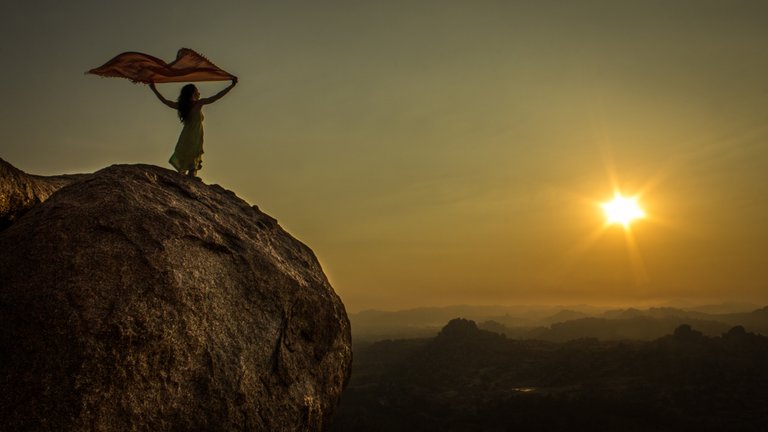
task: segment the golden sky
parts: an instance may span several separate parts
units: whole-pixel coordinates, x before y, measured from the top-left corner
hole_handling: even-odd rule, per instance
[[[241,79],[229,96],[206,109],[206,151],[201,175],[206,183],[219,183],[270,214],[315,251],[348,310],[397,309],[423,305],[559,303],[634,304],[682,299],[693,302],[732,301],[768,302],[768,25],[768,2],[739,0],[347,1],[197,1],[129,2],[13,0],[4,4],[0,22],[0,122],[0,156],[25,171],[38,174],[90,172],[114,163],[147,163],[166,166],[181,127],[174,112],[159,103],[145,86],[82,74],[123,51],[142,51],[171,61],[180,46],[195,49]],[[615,189],[638,198],[648,216],[629,227],[607,226],[599,203],[612,198]],[[159,85],[168,98],[176,98],[179,85]],[[202,95],[210,95],[226,84],[201,84]]]

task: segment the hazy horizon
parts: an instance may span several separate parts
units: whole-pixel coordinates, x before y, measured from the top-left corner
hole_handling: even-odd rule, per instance
[[[638,309],[643,310],[658,308],[688,309],[721,308],[736,312],[750,312],[764,307],[768,307],[768,303],[764,304],[753,302],[735,302],[694,303],[678,299],[662,302],[652,302],[640,304],[636,303],[604,303],[600,304],[582,303],[519,303],[497,304],[466,304],[422,305],[392,309],[371,308],[352,311],[348,310],[349,314],[357,314],[373,312],[393,313],[415,311],[426,309],[477,308],[491,308],[514,309],[531,308],[537,310],[553,310],[586,309],[607,310]]]
[[[180,47],[194,48],[241,81],[223,100],[206,108],[202,181],[224,186],[277,219],[286,230],[313,249],[349,312],[463,304],[653,304],[678,299],[699,305],[733,301],[768,305],[768,270],[765,249],[768,238],[768,90],[768,2],[753,0],[612,1],[606,0],[363,2],[142,1],[120,4],[91,1],[61,2],[48,1],[7,3],[0,18],[1,94],[0,157],[28,173],[44,175],[93,171],[115,163],[146,163],[166,167],[181,127],[175,113],[158,102],[146,86],[83,74],[123,51],[140,51],[171,61]],[[606,224],[600,205],[618,192],[638,198],[647,216],[628,227]],[[204,97],[224,87],[227,83],[201,84]],[[158,85],[167,98],[176,98],[179,85]]]

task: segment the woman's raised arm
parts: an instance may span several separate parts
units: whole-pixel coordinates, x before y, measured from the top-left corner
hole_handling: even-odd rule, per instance
[[[150,81],[149,86],[150,88],[160,101],[167,106],[173,109],[178,109],[178,104],[175,102],[165,99],[163,95],[159,93],[159,92],[156,88],[154,83]]]
[[[204,98],[200,99],[200,103],[204,105],[210,104],[218,100],[228,93],[237,83],[238,79],[234,76],[230,85],[215,95],[208,98]]]

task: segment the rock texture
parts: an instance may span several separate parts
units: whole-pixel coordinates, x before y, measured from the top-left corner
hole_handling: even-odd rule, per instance
[[[48,177],[31,175],[27,174],[0,158],[0,230],[5,229],[32,207],[48,198],[51,194],[62,187],[84,178],[86,175],[67,175]]]
[[[33,207],[0,235],[0,431],[318,431],[327,429],[349,375],[351,362],[350,327],[344,307],[328,282],[311,250],[281,229],[275,220],[219,186],[207,184],[152,165],[115,165],[78,180]]]

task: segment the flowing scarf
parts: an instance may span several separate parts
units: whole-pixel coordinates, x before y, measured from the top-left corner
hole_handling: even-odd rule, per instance
[[[160,83],[183,82],[216,81],[234,80],[235,76],[218,67],[199,53],[187,48],[183,48],[178,51],[176,59],[172,63],[167,63],[155,57],[146,54],[135,52],[126,52],[118,55],[100,67],[89,70],[87,73],[99,75],[105,77],[120,77],[129,79],[135,83]]]

